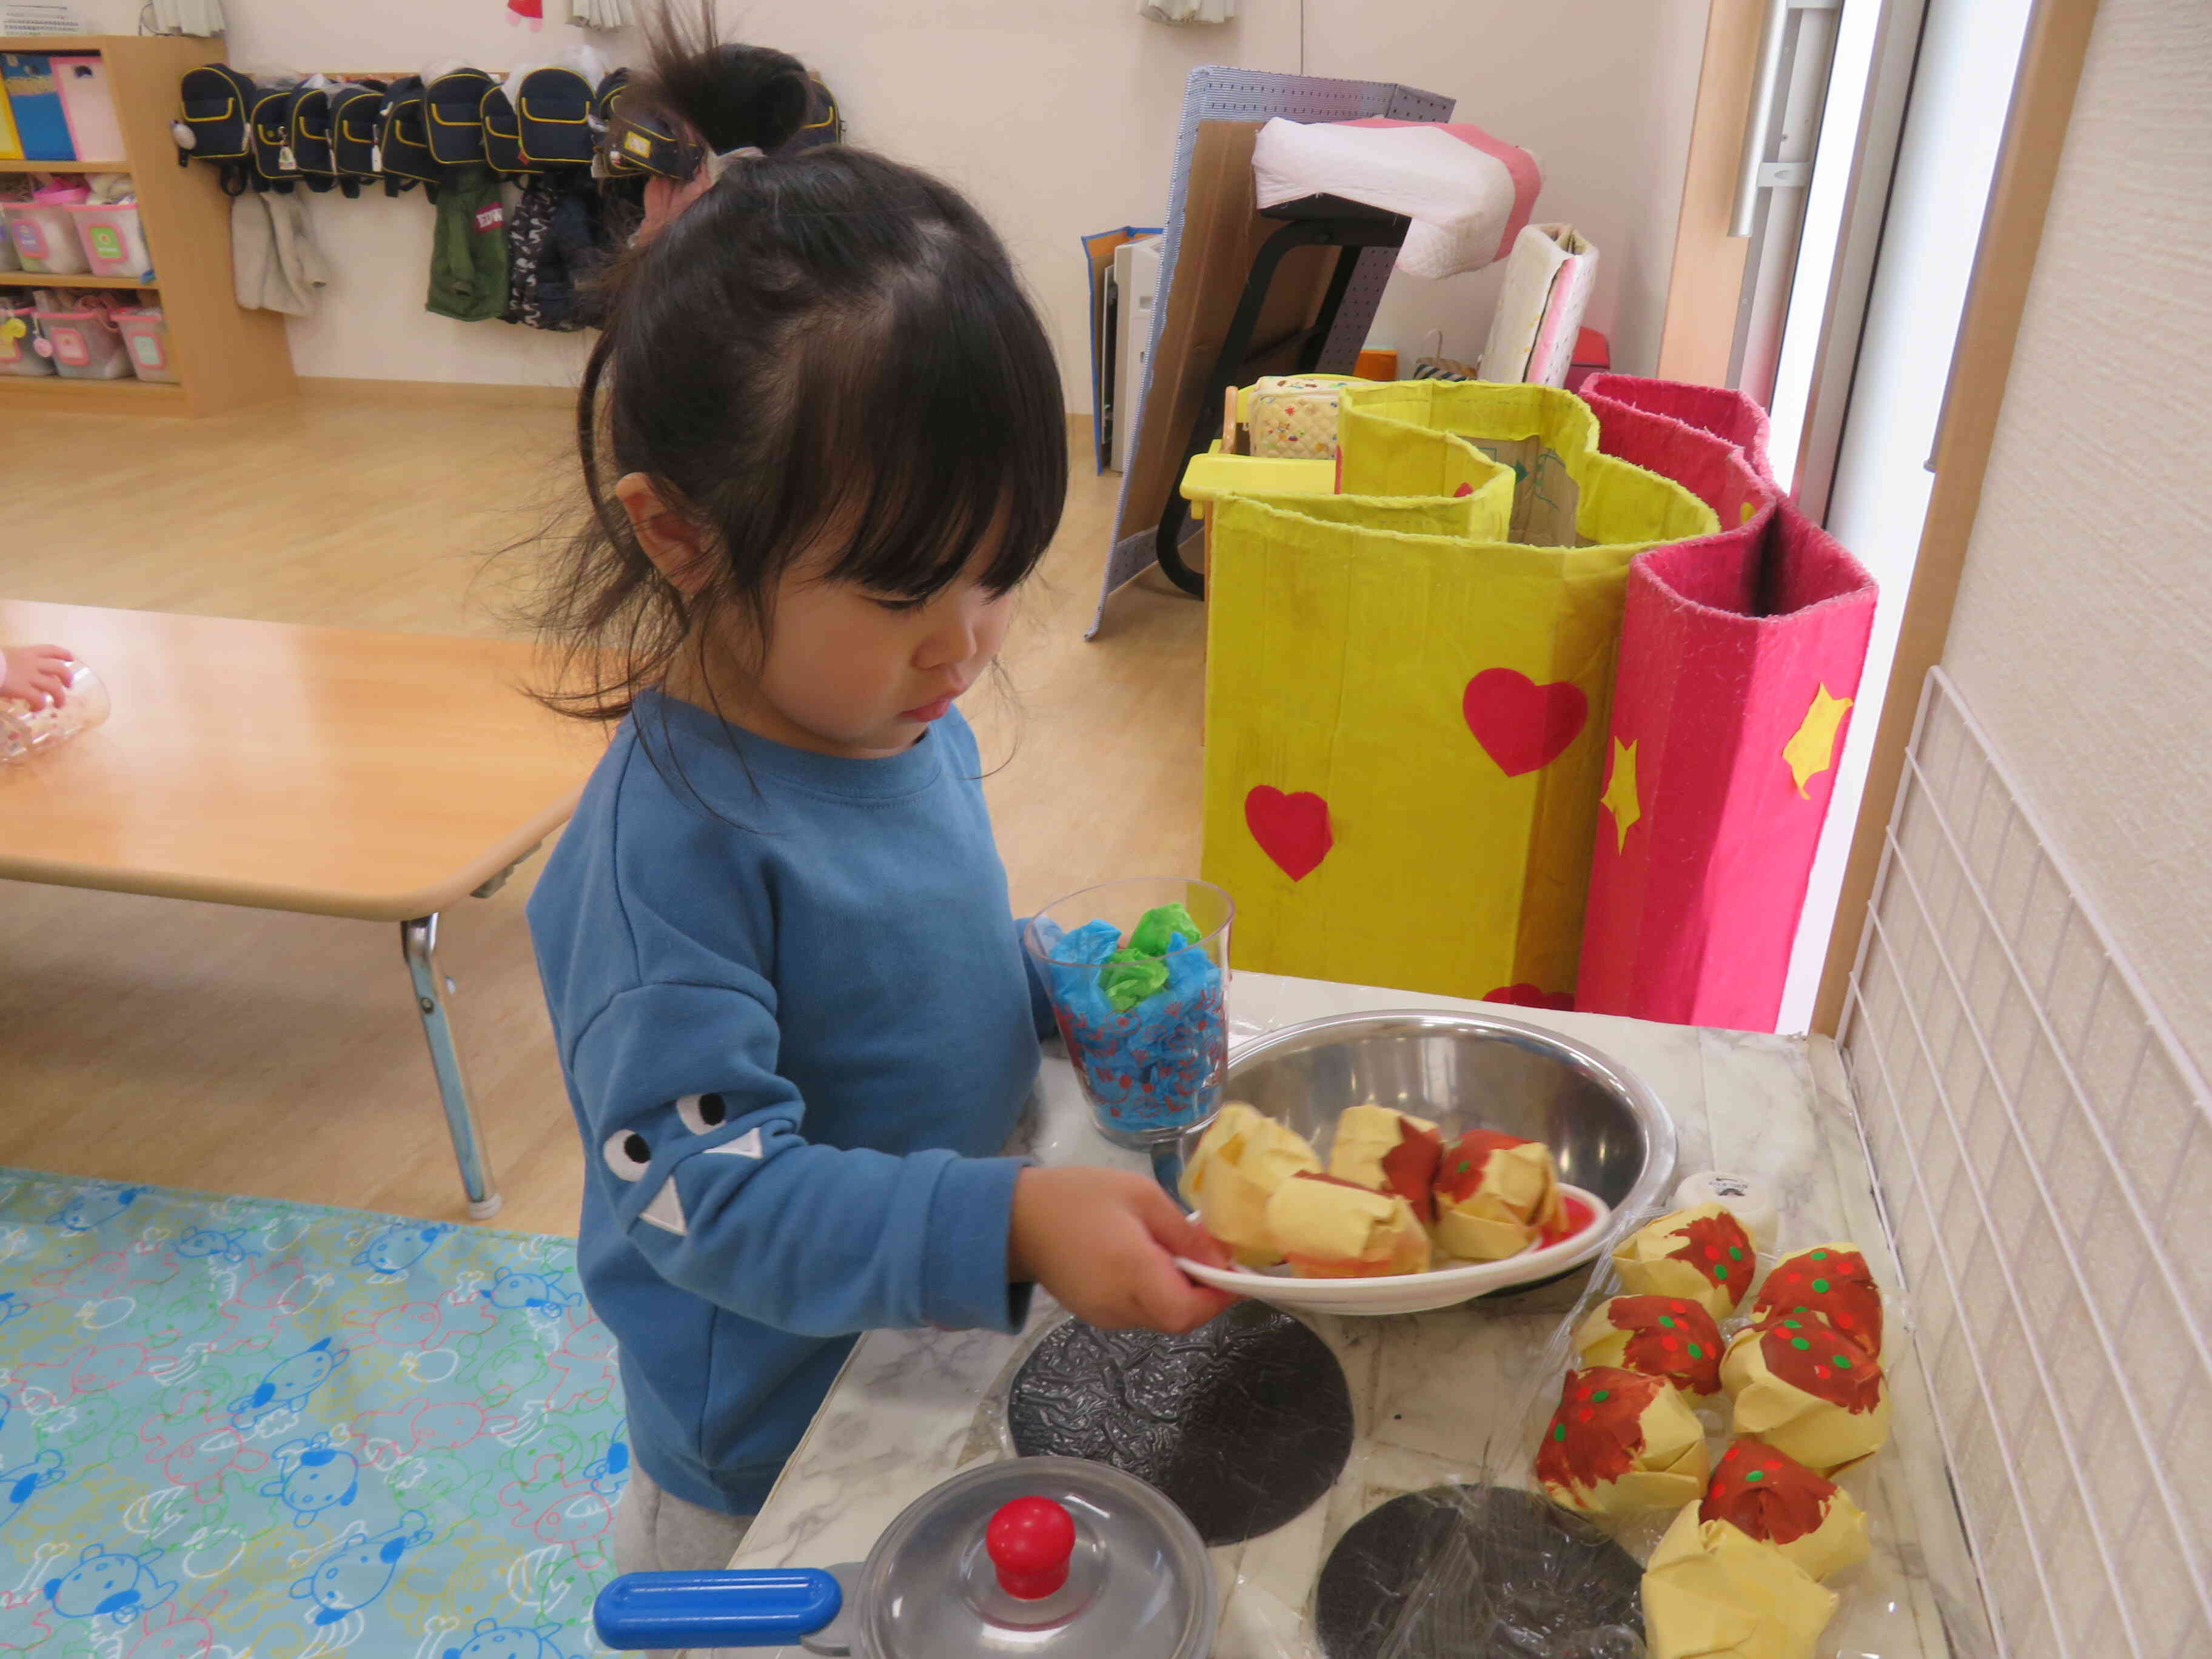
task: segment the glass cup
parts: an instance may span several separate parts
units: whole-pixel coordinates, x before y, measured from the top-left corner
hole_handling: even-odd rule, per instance
[[[1144,1150],[1210,1121],[1218,1109],[1227,1055],[1225,999],[1233,902],[1222,888],[1194,878],[1145,878],[1112,882],[1079,891],[1041,909],[1024,929],[1024,942],[1047,988],[1058,1026],[1101,1134],[1119,1145]],[[1149,912],[1181,904],[1200,933],[1194,941],[1177,931],[1168,936],[1164,954],[1138,950],[1134,934]]]
[[[105,722],[112,708],[106,687],[88,665],[78,660],[71,665],[71,678],[62,705],[35,709],[19,699],[0,699],[0,763],[18,762],[47,751]]]

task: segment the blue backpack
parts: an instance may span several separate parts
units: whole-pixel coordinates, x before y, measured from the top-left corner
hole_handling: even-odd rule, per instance
[[[190,68],[181,78],[179,118],[171,125],[180,167],[196,160],[217,167],[225,194],[241,196],[248,185],[252,155],[251,116],[261,93],[250,78],[223,63]]]

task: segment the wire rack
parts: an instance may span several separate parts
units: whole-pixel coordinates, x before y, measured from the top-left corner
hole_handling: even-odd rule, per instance
[[[1881,1203],[1907,1286],[1950,1470],[2001,1650],[2014,1659],[2204,1659],[2212,1654],[2212,1115],[2205,1085],[2104,929],[1953,682],[1938,668],[1928,678],[1890,826],[1840,1036]]]

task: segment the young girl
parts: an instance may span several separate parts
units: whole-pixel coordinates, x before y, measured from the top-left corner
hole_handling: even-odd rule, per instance
[[[528,907],[569,1096],[588,1153],[578,1255],[586,1294],[620,1346],[634,1464],[614,1533],[622,1570],[722,1567],[862,1330],[889,1327],[1018,1328],[1034,1284],[1094,1324],[1186,1330],[1218,1314],[1226,1300],[1179,1273],[1171,1257],[1226,1258],[1150,1179],[1099,1169],[1041,1169],[996,1155],[1024,1110],[1048,1018],[1024,963],[980,788],[977,744],[955,703],[994,664],[1014,597],[1054,533],[1066,484],[1061,392],[1048,343],[996,237],[960,196],[928,176],[848,148],[734,158],[738,147],[775,148],[757,112],[792,106],[789,59],[697,48],[672,55],[629,96],[697,152],[694,177],[656,182],[642,245],[628,261],[580,395],[580,442],[593,520],[550,590],[546,622],[599,675],[574,706],[621,723]],[[755,97],[732,114],[698,92],[749,75]]]

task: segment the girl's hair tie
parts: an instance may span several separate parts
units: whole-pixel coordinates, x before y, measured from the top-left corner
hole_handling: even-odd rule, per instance
[[[757,146],[743,146],[728,150],[708,155],[702,162],[702,169],[709,185],[719,181],[722,175],[733,165],[740,161],[763,159],[765,152]]]
[[[679,140],[698,160],[684,174],[659,173],[648,179],[643,204],[645,215],[632,240],[638,246],[646,243],[707,193],[733,165],[763,160],[764,152],[757,146],[744,146],[720,152],[708,151],[694,139]]]

